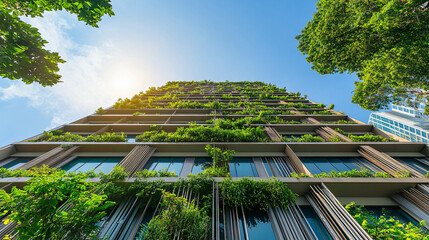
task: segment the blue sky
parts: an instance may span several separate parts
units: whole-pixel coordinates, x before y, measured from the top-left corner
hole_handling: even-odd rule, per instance
[[[58,52],[68,62],[60,66],[63,82],[53,87],[44,88],[37,85],[25,85],[18,81],[0,79],[0,114],[7,117],[0,118],[0,146],[22,140],[59,125],[70,122],[90,114],[100,106],[105,107],[111,106],[118,98],[129,97],[152,86],[160,86],[170,80],[259,81],[276,84],[280,87],[286,86],[289,91],[298,91],[309,96],[310,100],[327,104],[334,103],[336,111],[343,111],[350,116],[367,123],[370,112],[351,103],[352,90],[357,79],[355,75],[320,75],[311,69],[310,65],[296,48],[298,43],[294,38],[312,17],[315,7],[315,1],[287,1],[273,0],[265,1],[255,0],[237,1],[220,0],[216,1],[196,0],[173,1],[169,0],[114,0],[112,4],[116,15],[112,17],[104,17],[98,29],[87,26],[77,20],[76,16],[61,12],[47,13],[44,18],[25,19],[30,23],[39,28],[44,38],[49,41],[48,48]]]

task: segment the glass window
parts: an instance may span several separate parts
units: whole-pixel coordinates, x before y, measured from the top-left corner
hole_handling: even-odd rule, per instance
[[[406,157],[395,157],[395,159],[402,163],[407,165],[407,166],[424,175],[429,171],[429,166],[424,163],[425,162],[429,162],[428,160],[424,159],[421,161],[417,160],[416,158]]]
[[[327,230],[323,224],[320,218],[311,206],[302,206],[300,207],[307,221],[318,239],[332,239],[332,238]]]
[[[76,171],[80,172],[93,171],[98,172],[102,171],[104,173],[108,173],[124,158],[118,157],[77,157],[77,158],[73,160],[61,168],[69,172],[76,172]]]
[[[230,169],[230,173],[232,177],[259,177],[254,163],[252,158],[241,157],[237,157],[232,159],[229,164]]]
[[[144,169],[148,169],[150,171],[155,170],[153,171],[165,170],[169,172],[173,172],[173,171],[178,175],[179,175],[183,166],[185,158],[171,157],[152,157],[145,166]]]
[[[267,211],[253,210],[251,211],[244,211],[244,217],[243,214],[239,214],[240,232],[240,236],[245,236],[244,227],[247,226],[247,232],[250,240],[261,240],[276,239],[274,233]]]
[[[402,128],[405,126],[401,123],[399,123],[399,127]]]
[[[410,128],[410,132],[415,133],[415,129],[411,127]]]
[[[426,138],[427,136],[426,132],[422,131],[422,136]]]
[[[382,171],[373,164],[362,157],[301,157],[300,159],[310,172],[314,174],[318,174],[323,172],[328,173],[332,171],[341,172],[350,171],[354,169],[358,170],[367,169],[371,171]]]
[[[14,158],[16,159],[8,163],[3,166],[0,167],[10,169],[15,169],[22,166],[23,165],[33,159],[32,157],[17,157],[19,158]],[[2,162],[10,160],[12,158],[9,158],[5,160]]]
[[[409,128],[409,127],[405,125],[405,130],[407,130],[408,132]]]
[[[200,158],[195,158],[194,164],[191,172],[192,174],[196,174],[200,172],[203,172],[207,167],[211,166],[213,161],[212,158],[204,157],[198,157]]]
[[[127,135],[127,137],[126,137],[129,143],[130,142],[135,142],[135,137],[138,135]]]
[[[369,206],[365,206],[366,209],[372,212],[373,217],[378,217],[382,215],[384,213],[389,217],[393,217],[401,222],[401,223],[406,224],[410,223],[410,222],[416,226],[419,226],[419,223],[399,207],[395,206]]]

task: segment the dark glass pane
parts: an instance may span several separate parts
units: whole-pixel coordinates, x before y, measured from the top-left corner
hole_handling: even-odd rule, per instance
[[[158,162],[156,166],[154,166],[153,170],[157,171],[162,170],[164,169],[168,171],[168,169],[171,163],[171,158],[167,157],[165,158],[155,158],[153,159],[158,159]]]
[[[62,169],[67,171],[68,172],[73,172],[79,169],[82,165],[86,163],[88,159],[87,158],[79,157],[77,158],[76,158],[64,166],[63,165]]]
[[[320,174],[321,172],[319,168],[313,163],[312,159],[308,158],[300,158],[300,159],[309,171],[313,174]]]
[[[130,142],[135,142],[135,139],[136,135],[127,135],[127,137],[126,137],[129,143]]]
[[[195,158],[194,164],[191,172],[192,174],[196,174],[200,172],[203,172],[205,168],[211,165],[213,160],[210,158],[202,157],[198,157],[200,158]]]
[[[323,172],[328,173],[332,171],[337,171],[330,162],[326,161],[326,159],[325,159],[318,161],[314,161],[315,165]]]
[[[178,175],[179,175],[183,166],[185,158],[172,158],[171,157],[172,161],[168,169],[168,172],[173,172],[173,171]]]
[[[399,158],[394,158],[400,162],[405,164],[416,171],[424,175],[426,175],[429,170],[429,166],[419,161],[414,158],[406,157],[403,157]]]
[[[152,171],[158,163],[159,158],[153,157],[151,158],[150,158],[146,164],[145,163],[144,169],[149,169],[147,170]]]
[[[257,174],[255,166],[252,158],[233,158],[229,163],[231,175],[233,177],[258,177],[259,175]]]
[[[314,163],[322,172],[328,173],[333,170],[338,172],[349,171],[354,169],[359,170],[366,169],[373,170],[378,169],[371,163],[364,158],[352,157],[301,157],[300,159],[309,170],[311,172],[314,174],[321,173],[315,169],[310,163]]]
[[[331,159],[330,160],[331,164],[338,170],[336,171],[342,172],[346,171],[350,171],[351,169],[346,166],[340,158],[333,158]]]
[[[247,228],[249,239],[250,240],[267,240],[276,239],[273,230],[270,220],[266,211],[262,211],[255,210],[251,211],[245,211],[245,217]],[[240,218],[240,222],[244,220]]]
[[[332,239],[332,238],[329,233],[326,229],[321,220],[314,210],[311,206],[302,206],[300,207],[305,217],[313,231],[319,240],[320,239]]]
[[[28,157],[20,157],[15,160],[1,167],[4,168],[11,169],[15,169],[23,165],[33,159],[34,158]]]
[[[104,162],[106,158],[104,157],[92,157],[90,158],[83,158],[88,160],[87,161],[87,162],[80,167],[77,171],[84,172],[94,170],[103,162]]]
[[[98,172],[102,171],[104,173],[108,173],[124,158],[118,157],[114,158],[105,158],[105,161],[96,168],[95,171]]]
[[[267,172],[269,177],[274,176],[274,175],[271,170],[267,160],[267,158],[263,158],[262,161],[263,159],[263,163],[265,168]],[[275,163],[271,164],[271,165],[275,165],[273,164]]]
[[[148,169],[149,171],[156,170],[154,171],[166,170],[170,172],[174,171],[177,175],[179,175],[183,166],[185,158],[181,158],[161,157],[152,157],[148,162],[144,168],[144,169]]]

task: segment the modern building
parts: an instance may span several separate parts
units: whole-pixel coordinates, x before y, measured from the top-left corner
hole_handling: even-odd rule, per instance
[[[369,124],[372,124],[376,127],[390,133],[410,141],[415,142],[420,142],[429,143],[429,116],[425,115],[424,112],[425,104],[419,104],[416,108],[412,108],[408,106],[404,106],[392,104],[392,109],[389,111],[381,112],[377,112],[371,113],[369,120]]]
[[[233,158],[226,162],[225,168],[233,179],[237,181],[245,177],[258,181],[264,181],[274,177],[288,186],[298,197],[287,208],[276,206],[270,202],[267,210],[250,210],[242,205],[238,207],[229,205],[220,185],[226,176],[215,177],[208,192],[193,192],[189,186],[170,190],[176,194],[194,200],[201,205],[203,201],[210,207],[210,226],[207,230],[211,239],[372,239],[343,206],[353,202],[380,213],[382,209],[388,209],[390,214],[405,223],[411,222],[417,225],[422,219],[429,223],[429,179],[425,177],[429,169],[429,148],[425,143],[410,142],[390,134],[388,129],[381,130],[369,124],[365,124],[334,110],[272,85],[259,82],[221,82],[202,81],[198,82],[170,82],[161,88],[152,88],[129,99],[120,99],[113,106],[106,109],[99,109],[96,113],[37,136],[0,148],[0,167],[27,169],[44,165],[72,172],[91,171],[108,173],[118,164],[130,175],[121,184],[133,184],[139,170],[175,172],[177,176],[148,178],[140,181],[152,181],[161,179],[166,183],[174,183],[193,174],[200,174],[217,164],[207,153],[206,146],[235,151]],[[144,224],[160,214],[162,208],[154,197],[137,197],[133,195],[118,201],[115,208],[109,210],[107,217],[99,224],[98,237],[110,239],[135,239]],[[96,137],[107,133],[126,134],[127,142],[87,142],[78,140],[90,136]],[[23,186],[28,178],[17,177],[13,178],[0,178],[0,185],[4,190],[13,186]],[[0,228],[0,237],[17,235],[14,229],[17,223],[12,222]],[[73,142],[61,140],[66,132],[77,136]],[[363,172],[367,173],[367,177],[350,177]],[[182,230],[178,229],[174,239],[179,239]],[[376,177],[379,173],[389,177]],[[342,176],[331,173],[344,172]]]

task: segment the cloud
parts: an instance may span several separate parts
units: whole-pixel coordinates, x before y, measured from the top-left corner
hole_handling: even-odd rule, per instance
[[[43,18],[28,18],[24,20],[38,28],[43,37],[48,41],[47,48],[53,51],[57,51],[67,62],[59,66],[63,82],[51,87],[44,88],[37,84],[27,85],[19,81],[11,81],[9,86],[0,89],[0,101],[8,101],[19,98],[28,99],[28,104],[51,115],[51,121],[47,129],[76,120],[91,113],[100,106],[107,107],[111,105],[120,97],[128,97],[146,87],[141,85],[138,75],[142,73],[129,68],[129,59],[124,56],[119,44],[110,42],[106,40],[102,40],[95,45],[87,45],[74,42],[70,32],[76,28],[76,20],[64,13],[58,12],[47,12]]]

